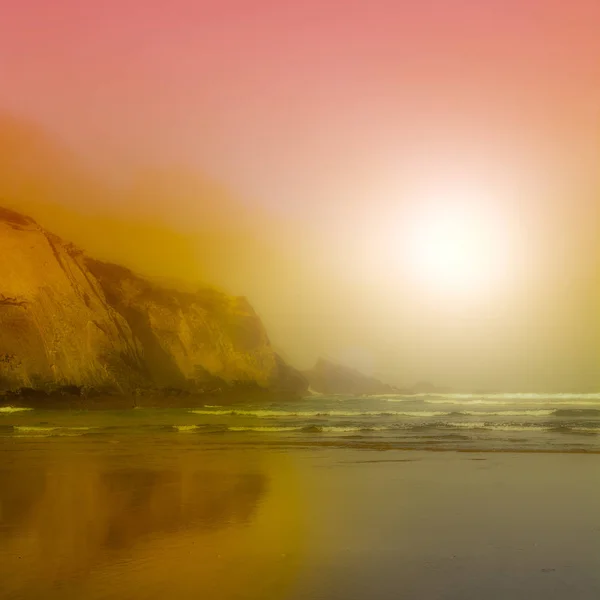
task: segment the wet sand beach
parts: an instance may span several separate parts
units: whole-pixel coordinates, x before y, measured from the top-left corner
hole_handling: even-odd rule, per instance
[[[223,442],[207,447],[194,435],[139,435],[121,439],[81,436],[3,438],[0,442],[0,597],[14,599],[192,598],[229,599],[452,599],[591,599],[600,597],[600,455],[568,453],[382,451],[337,447],[266,448],[260,445]]]

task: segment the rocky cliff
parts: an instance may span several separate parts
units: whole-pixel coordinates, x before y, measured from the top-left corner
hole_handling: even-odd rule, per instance
[[[375,378],[369,377],[361,373],[357,370],[344,366],[320,357],[313,368],[303,373],[309,382],[311,390],[318,393],[331,394],[381,394],[394,392],[395,388],[384,383]]]
[[[306,387],[305,379],[275,354],[261,321],[245,298],[229,296],[209,288],[189,293],[163,287],[147,280],[122,267],[88,258],[82,251],[42,228],[30,218],[6,209],[0,209],[0,390],[31,389],[49,391],[70,386],[81,391],[100,390],[123,392],[168,389],[202,392],[236,388],[288,391],[303,391]]]

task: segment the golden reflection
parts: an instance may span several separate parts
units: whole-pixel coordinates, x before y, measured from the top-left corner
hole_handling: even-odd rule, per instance
[[[296,475],[291,458],[284,454],[222,450],[218,453],[193,451],[158,460],[143,449],[132,454],[115,453],[111,455],[61,451],[58,444],[36,460],[37,468],[29,468],[19,451],[11,452],[0,474],[0,561],[3,566],[2,592],[21,598],[148,598],[159,597],[228,599],[281,598],[300,564],[302,520]]]

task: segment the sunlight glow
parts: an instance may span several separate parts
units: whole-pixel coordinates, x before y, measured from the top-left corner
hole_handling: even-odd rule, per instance
[[[408,259],[415,275],[419,280],[444,292],[471,293],[491,288],[507,271],[510,249],[504,220],[492,210],[484,197],[473,197],[455,190],[447,190],[433,196],[421,204],[414,215],[409,231],[408,248]]]

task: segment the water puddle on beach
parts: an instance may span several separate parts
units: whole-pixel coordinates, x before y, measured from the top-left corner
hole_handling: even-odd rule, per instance
[[[26,439],[0,446],[0,560],[1,570],[0,597],[26,599],[174,598],[249,599],[282,596],[300,558],[302,521],[293,466],[287,457],[276,453],[239,452],[234,449],[201,452],[189,446],[165,447],[148,439],[143,443],[102,443],[73,438]]]

